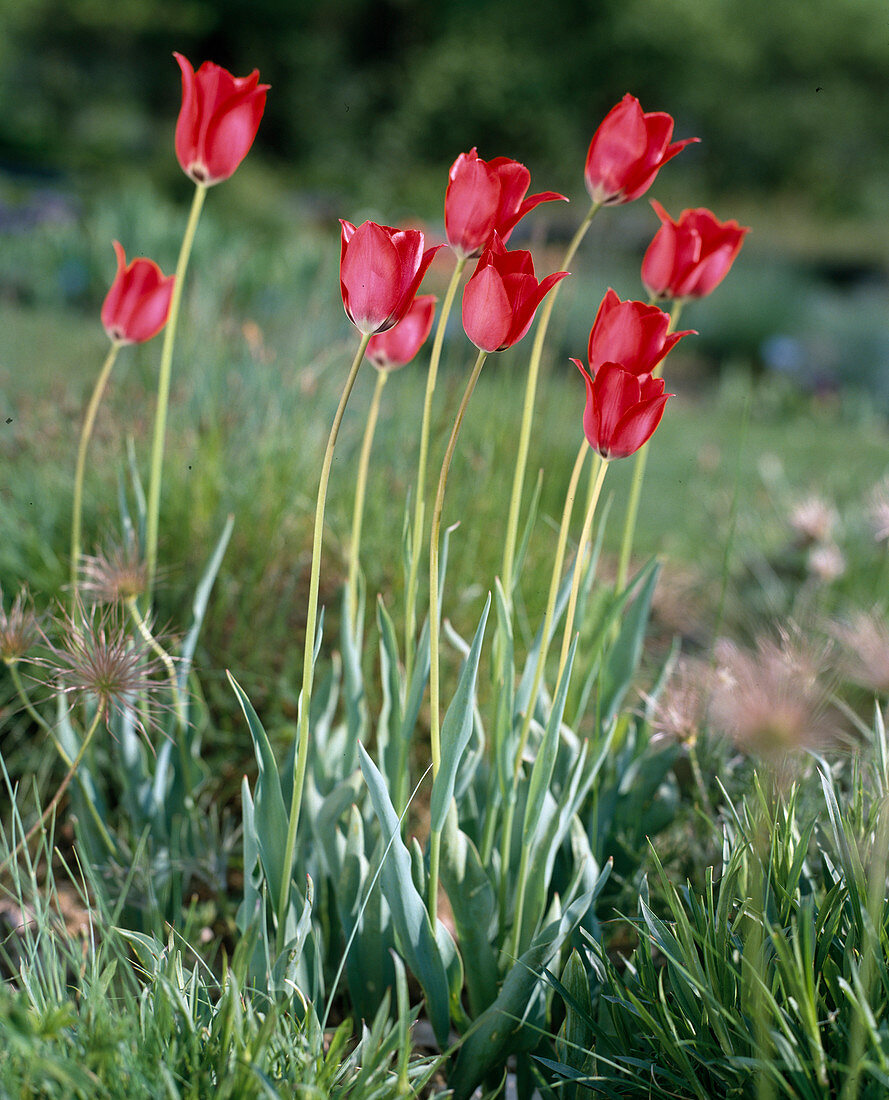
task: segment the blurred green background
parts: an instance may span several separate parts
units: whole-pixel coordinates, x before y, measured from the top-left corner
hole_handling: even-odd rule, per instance
[[[883,0],[812,0],[788,5],[762,0],[558,0],[440,0],[436,4],[394,0],[117,0],[0,0],[0,231],[7,242],[0,264],[0,292],[7,301],[59,296],[94,309],[108,281],[108,267],[71,248],[51,270],[37,270],[8,239],[48,222],[62,239],[66,222],[114,201],[126,184],[184,203],[188,189],[171,152],[180,92],[174,48],[197,64],[209,57],[242,75],[257,67],[272,88],[256,149],[229,189],[224,209],[298,246],[297,226],[308,220],[334,228],[338,216],[396,223],[415,217],[439,228],[447,169],[457,154],[476,144],[481,156],[509,155],[529,165],[534,189],[560,189],[575,205],[538,212],[527,230],[567,238],[587,201],[581,184],[584,154],[595,126],[626,90],[635,93],[647,110],[668,110],[676,120],[676,135],[703,139],[671,164],[652,192],[674,213],[702,204],[753,227],[733,278],[735,300],[692,318],[707,334],[702,350],[738,355],[822,390],[862,381],[881,403],[889,403],[889,349],[882,323],[889,245],[889,10]],[[645,199],[610,219],[599,245],[628,257],[623,285],[613,266],[607,278],[625,295],[638,295],[638,258],[658,224]]]

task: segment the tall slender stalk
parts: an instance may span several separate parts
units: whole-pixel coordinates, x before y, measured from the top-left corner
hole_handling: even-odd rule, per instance
[[[357,588],[361,539],[369,460],[378,418],[383,388],[389,376],[389,371],[378,369],[375,388],[367,418],[360,454],[354,505],[348,576],[349,608],[350,625],[353,631],[357,628],[358,604],[358,595]]]
[[[416,608],[418,573],[425,515],[425,489],[432,402],[447,322],[467,259],[461,256],[457,259],[438,319],[428,370],[421,429],[415,497],[414,518],[411,541],[411,554],[406,596],[405,623],[405,659],[406,683],[410,683],[415,652]]]
[[[447,446],[442,466],[432,515],[430,540],[429,619],[430,651],[430,736],[433,782],[438,774],[441,762],[440,727],[440,689],[439,666],[440,614],[438,595],[439,581],[439,546],[442,510],[450,467],[465,413],[487,355],[480,350],[461,401]],[[428,911],[434,927],[437,910],[438,877],[441,831],[432,831],[430,838],[430,862]]]
[[[648,445],[644,445],[636,454],[630,491],[626,509],[624,529],[620,549],[616,583],[616,592],[622,591],[626,583],[642,488],[647,463]],[[684,299],[677,299],[673,302],[667,334],[676,330],[684,303]],[[659,363],[652,372],[653,378],[661,375],[663,363]]]
[[[178,259],[168,319],[164,331],[159,377],[152,450],[146,526],[146,553],[147,581],[145,607],[150,607],[157,567],[157,548],[163,461],[171,379],[173,351],[185,277],[196,231],[207,189],[206,185],[197,183]]]
[[[308,757],[309,735],[309,718],[314,672],[314,650],[317,621],[323,527],[328,484],[335,446],[345,409],[371,336],[363,334],[347,378],[333,421],[323,459],[316,504],[305,640],[302,686],[300,694],[297,739],[291,800],[282,874],[281,892],[278,900],[276,944],[278,953],[284,948],[285,925],[289,901],[294,852]]]
[[[579,588],[593,520],[604,480],[610,462],[603,458],[596,479],[578,545],[572,580],[572,584],[566,616],[556,683],[560,681],[566,664],[570,647]]]
[[[112,342],[91,396],[87,409],[79,443],[74,483],[70,562],[70,581],[72,593],[72,605],[77,607],[78,589],[78,568],[81,554],[82,518],[82,502],[87,450],[92,434],[99,406],[109,377],[121,345],[116,342]]]
[[[541,635],[541,643],[536,662],[534,676],[526,710],[523,716],[501,836],[501,911],[505,911],[511,838],[521,766],[530,729],[530,725],[548,654],[550,636],[562,571],[569,527],[580,476],[589,446],[584,437],[578,452],[566,492]],[[527,872],[526,852],[523,848],[516,897],[516,905],[514,923],[514,953],[518,953],[518,947],[522,917],[524,882]]]
[[[548,295],[541,308],[536,328],[528,374],[508,518],[502,570],[503,588],[507,603],[511,605],[519,515],[528,455],[530,437],[542,351],[555,302],[560,288],[558,283]],[[558,270],[567,270],[601,204],[593,203],[570,243]]]
[[[581,471],[589,448],[589,442],[584,438],[579,449],[569,482],[562,514],[542,630],[541,644],[536,663],[534,678],[529,698],[529,704],[523,720],[515,763],[513,781],[516,786],[521,769],[521,762],[526,744],[535,701],[545,668],[556,602],[561,579],[569,527]]]

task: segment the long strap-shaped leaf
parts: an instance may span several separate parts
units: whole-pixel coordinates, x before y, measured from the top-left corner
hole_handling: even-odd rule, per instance
[[[522,1020],[544,968],[549,964],[566,939],[573,931],[591,904],[592,894],[585,894],[574,902],[560,917],[545,928],[508,972],[496,1001],[479,1017],[462,1043],[453,1070],[448,1079],[448,1085],[453,1091],[451,1100],[467,1100],[492,1069],[504,1062],[509,1054],[521,1045],[523,1025]]]
[[[399,819],[392,805],[383,777],[364,748],[359,744],[360,765],[369,789],[371,800],[387,843],[391,840],[391,846],[382,866],[382,889],[391,911],[397,935],[406,961],[423,988],[430,1021],[439,1044],[444,1047],[447,1041],[449,1026],[449,991],[446,971],[427,912],[424,900],[414,884],[411,866],[411,856],[400,835]]]
[[[454,787],[459,763],[472,734],[475,689],[482,642],[491,602],[489,594],[468,656],[461,673],[456,692],[446,713],[441,730],[441,765],[433,785],[430,807],[431,826],[432,832],[441,832],[454,791]]]
[[[245,692],[229,673],[228,677],[247,721],[253,742],[258,768],[258,775],[254,798],[254,819],[256,838],[263,870],[269,887],[270,898],[279,898],[284,875],[290,877],[293,868],[283,868],[283,862],[288,826],[288,817],[283,798],[280,777],[273,751],[261,722]]]

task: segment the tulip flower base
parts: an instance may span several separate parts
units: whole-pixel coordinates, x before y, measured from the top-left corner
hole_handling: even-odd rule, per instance
[[[221,268],[191,249],[211,187],[215,204],[260,136],[269,85],[177,54],[183,98],[169,150],[195,189],[178,256],[143,257],[137,240],[118,242],[99,319],[111,344],[89,389],[65,508],[70,536],[40,552],[68,581],[55,604],[30,576],[0,598],[0,654],[7,682],[0,747],[8,804],[0,821],[0,876],[22,919],[2,938],[5,980],[0,989],[0,1094],[429,1097],[516,1096],[880,1096],[887,1088],[887,896],[889,749],[884,726],[886,607],[827,629],[858,658],[832,669],[828,650],[788,620],[750,645],[696,637],[698,654],[645,644],[653,609],[671,565],[633,559],[636,507],[645,515],[644,455],[655,477],[677,461],[685,396],[671,378],[694,333],[675,329],[684,303],[726,289],[748,229],[690,205],[675,221],[655,199],[652,243],[639,251],[639,299],[596,295],[571,368],[538,381],[550,319],[593,218],[645,196],[693,138],[674,138],[674,119],[626,94],[598,126],[577,176],[588,190],[561,270],[542,273],[513,237],[566,197],[532,188],[521,161],[462,151],[443,175],[442,215],[425,230],[339,221],[341,313],[321,318],[294,295],[290,309],[318,346],[292,363],[253,320],[182,308],[187,279],[209,301]],[[129,393],[133,343],[158,380],[147,428],[115,423],[126,460],[117,482],[97,467],[110,381]],[[793,550],[810,571],[793,610],[815,607],[837,522],[811,502],[795,511]],[[249,441],[219,432],[227,477],[179,460],[210,431],[201,395],[227,377],[226,423],[250,423]],[[229,655],[208,669],[202,631],[215,620],[269,660],[243,675]],[[90,935],[73,941],[52,914],[65,864],[74,868]],[[200,555],[175,556],[189,525],[238,492],[240,507],[220,516]],[[246,548],[288,580],[275,600],[242,573]],[[261,387],[275,393],[274,417],[250,420]],[[531,452],[544,467],[534,495],[523,484]],[[288,627],[268,639],[258,601]],[[287,422],[292,434],[273,450],[268,426]],[[196,408],[202,426],[183,443],[183,418]],[[701,504],[691,493],[674,508],[678,521]],[[508,356],[490,383],[482,366],[493,355]],[[177,351],[177,334],[193,324],[188,355]],[[472,542],[487,551],[470,570],[465,550]],[[449,386],[436,386],[446,341]],[[718,617],[731,579],[726,550]],[[222,692],[238,721],[220,721]],[[446,291],[420,294],[432,274]]]

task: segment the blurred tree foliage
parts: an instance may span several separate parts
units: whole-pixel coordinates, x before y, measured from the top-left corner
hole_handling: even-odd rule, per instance
[[[482,156],[510,155],[529,163],[539,184],[578,194],[582,159],[592,131],[605,112],[628,90],[639,96],[646,110],[667,109],[677,120],[677,135],[698,134],[706,143],[684,155],[698,180],[696,192],[798,193],[820,211],[876,215],[889,197],[889,9],[883,0],[557,0],[435,0],[51,0],[0,0],[0,154],[7,165],[118,172],[130,165],[172,178],[169,150],[179,94],[178,72],[170,55],[177,48],[197,63],[208,56],[242,75],[257,66],[273,88],[261,134],[262,149],[288,165],[302,185],[363,200],[405,200],[423,178],[438,181],[457,153],[476,144]]]

